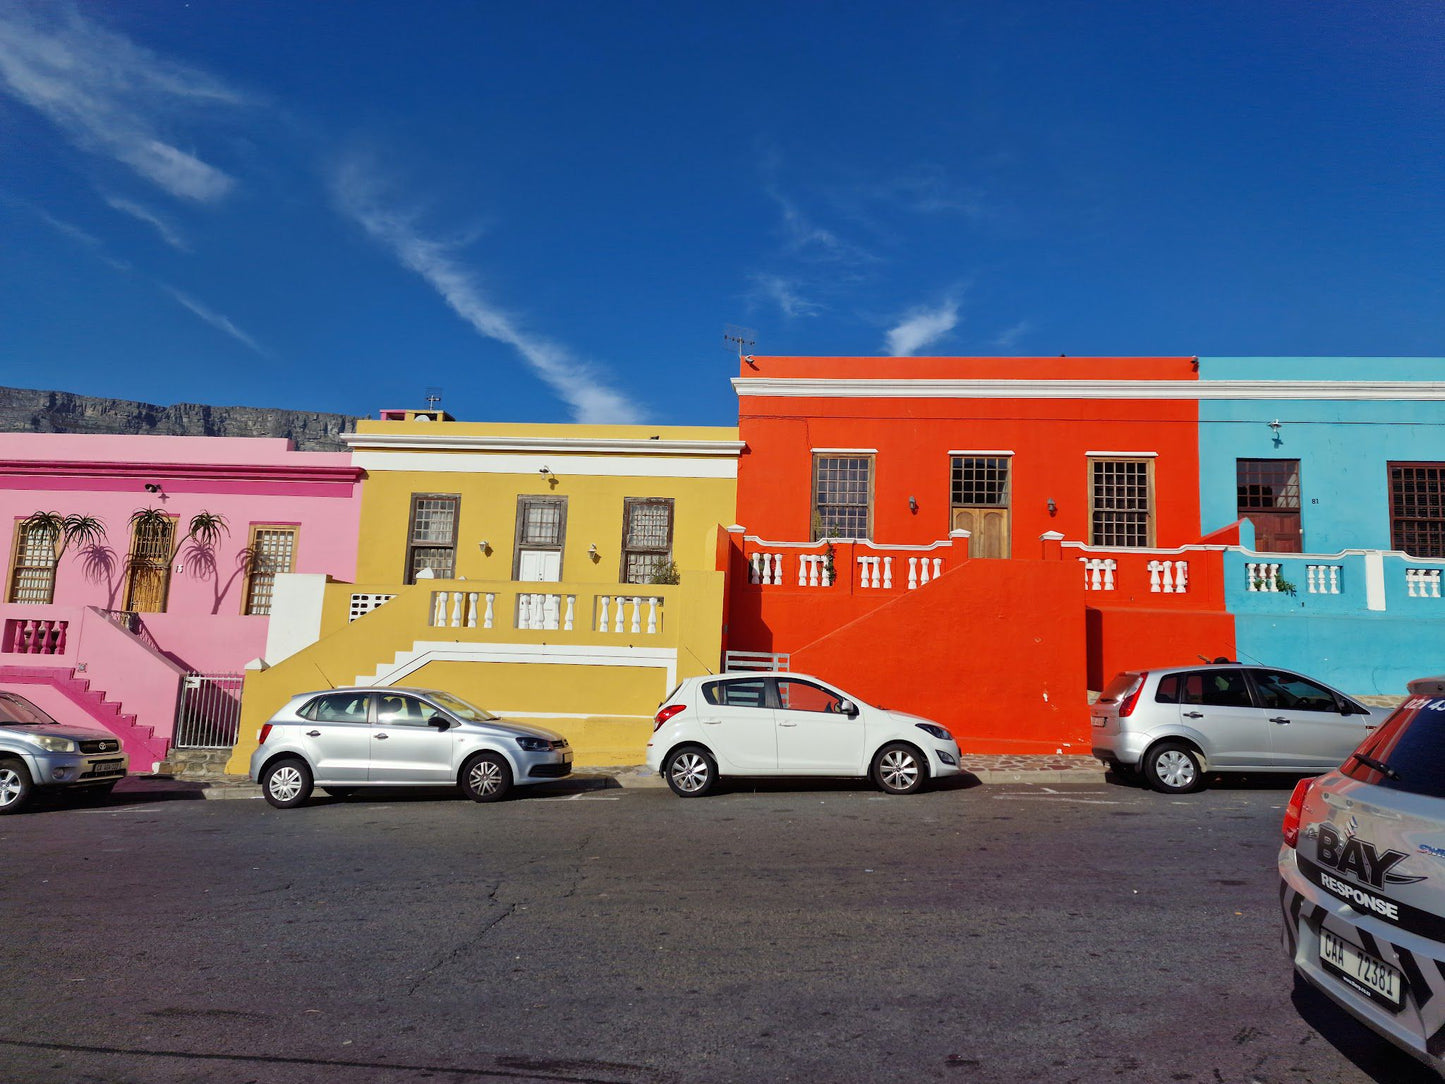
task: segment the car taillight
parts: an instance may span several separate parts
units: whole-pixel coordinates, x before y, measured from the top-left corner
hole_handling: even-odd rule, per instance
[[[1311,788],[1317,780],[1311,777],[1297,782],[1286,808],[1282,825],[1282,832],[1285,844],[1291,848],[1296,848],[1300,829],[1304,804]]]
[[[272,728],[272,723],[265,723],[260,731],[258,744],[265,744],[265,743]]]
[[[663,707],[656,713],[654,721],[654,732],[658,729],[668,720],[685,709],[685,705],[679,704],[671,704]]]
[[[1143,671],[1139,676],[1138,682],[1128,694],[1120,701],[1117,713],[1120,718],[1131,716],[1146,682],[1148,673]]]

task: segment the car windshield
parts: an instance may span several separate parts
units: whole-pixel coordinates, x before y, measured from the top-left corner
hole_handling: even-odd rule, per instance
[[[43,725],[55,725],[57,721],[25,698],[10,693],[0,693],[0,724]]]
[[[1341,772],[1351,778],[1388,789],[1445,799],[1445,698],[1416,696],[1408,699],[1397,708],[1380,728],[1360,745],[1358,753],[1370,760],[1365,761],[1353,756],[1342,765]]]
[[[431,700],[458,718],[470,721],[495,721],[499,717],[448,693],[440,692],[428,694]]]

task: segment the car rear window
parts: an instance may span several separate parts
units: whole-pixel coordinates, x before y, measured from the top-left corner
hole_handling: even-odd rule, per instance
[[[1178,703],[1181,683],[1181,677],[1177,674],[1161,676],[1155,695],[1155,701],[1161,703]]]
[[[1115,703],[1128,694],[1135,686],[1142,676],[1140,672],[1127,671],[1116,674],[1101,693],[1098,699],[1099,703]]]
[[[1352,757],[1342,765],[1341,772],[1351,778],[1387,789],[1445,799],[1445,697],[1411,697],[1399,706],[1379,729],[1362,743],[1358,752],[1388,767],[1399,778],[1394,778]]]

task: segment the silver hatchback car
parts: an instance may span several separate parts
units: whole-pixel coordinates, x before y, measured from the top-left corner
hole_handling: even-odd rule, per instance
[[[1314,680],[1277,668],[1236,663],[1215,663],[1181,667],[1121,672],[1113,678],[1092,708],[1092,754],[1116,770],[1139,771],[1153,788],[1170,794],[1199,790],[1208,771],[1308,773],[1336,768],[1389,713],[1386,709],[1372,708]]]
[[[1365,1025],[1445,1075],[1445,676],[1409,682],[1409,698],[1335,771],[1298,783],[1287,807],[1279,856],[1284,946],[1300,979],[1310,983]]]
[[[386,687],[355,687],[305,693],[294,697],[261,728],[259,746],[250,759],[250,776],[261,784],[266,800],[278,809],[302,805],[317,785],[333,796],[345,796],[364,786],[458,786],[476,802],[499,801],[515,786],[557,779],[570,774],[574,754],[564,736],[544,728],[507,721],[444,691]]]

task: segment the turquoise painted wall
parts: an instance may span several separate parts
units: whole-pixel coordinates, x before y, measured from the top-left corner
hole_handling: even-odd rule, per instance
[[[1445,402],[1409,401],[1364,402],[1278,399],[1272,400],[1201,400],[1200,407],[1201,532],[1210,532],[1236,519],[1236,458],[1287,458],[1300,459],[1303,539],[1306,553],[1335,553],[1348,548],[1390,548],[1387,462],[1392,461],[1445,461]],[[1200,358],[1200,380],[1393,380],[1445,381],[1445,358]],[[1272,419],[1282,422],[1277,432],[1269,427]]]
[[[1200,400],[1201,530],[1207,533],[1236,519],[1236,458],[1292,458],[1300,460],[1304,557],[1272,558],[1295,593],[1249,591],[1248,553],[1231,552],[1225,556],[1226,607],[1235,617],[1238,658],[1296,669],[1356,695],[1403,695],[1409,679],[1445,672],[1445,599],[1431,596],[1417,583],[1412,596],[1406,569],[1445,569],[1445,561],[1385,556],[1379,598],[1385,610],[1368,610],[1364,557],[1352,554],[1333,560],[1320,557],[1351,549],[1390,549],[1387,463],[1391,461],[1445,461],[1445,403],[1411,399],[1407,392],[1395,401],[1299,400]],[[1200,358],[1200,381],[1232,380],[1445,381],[1445,358]],[[1324,579],[1330,564],[1338,567],[1337,580]],[[1316,567],[1312,592],[1309,565]]]

